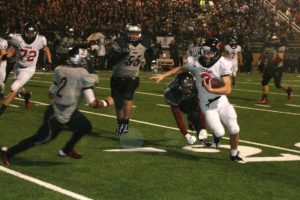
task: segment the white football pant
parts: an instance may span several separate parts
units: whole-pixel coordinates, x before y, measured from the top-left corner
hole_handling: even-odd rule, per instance
[[[237,122],[237,115],[233,106],[229,103],[227,98],[226,96],[222,96],[222,97],[214,102],[208,107],[203,104],[201,107],[202,111],[205,115],[206,123],[208,127],[213,133],[217,138],[221,137],[225,135],[225,130],[223,124],[226,126],[230,134],[235,135],[233,134],[238,134],[240,130],[240,128]],[[200,103],[201,105],[201,101],[200,99]]]
[[[16,92],[18,92],[20,88],[22,88],[31,78],[34,74],[35,72],[35,68],[28,67],[26,68],[15,68],[14,76],[14,80],[11,86],[11,91]]]

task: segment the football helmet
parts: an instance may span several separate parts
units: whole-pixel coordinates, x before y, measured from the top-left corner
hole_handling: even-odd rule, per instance
[[[75,29],[72,27],[67,27],[67,36],[69,37],[73,37],[74,35]]]
[[[280,38],[276,32],[274,32],[270,34],[267,40],[267,45],[270,46],[275,46],[279,45],[281,41],[280,42]]]
[[[35,41],[37,34],[37,29],[35,25],[31,23],[26,23],[24,27],[24,29],[22,35],[23,40],[28,44],[30,44]]]
[[[231,48],[236,48],[237,46],[237,39],[235,37],[231,37],[233,38],[230,38],[230,40],[229,44]]]
[[[75,65],[75,66],[88,68],[88,62],[90,58],[90,55],[86,47],[78,45],[78,46],[73,47],[71,50],[69,50],[67,62],[69,64]]]
[[[208,38],[203,44],[200,52],[199,63],[205,67],[210,67],[220,58],[220,54],[221,44],[217,38]]]
[[[179,74],[178,74],[176,78],[177,81],[179,86],[179,91],[180,89],[183,93],[188,94],[192,92],[192,90],[194,87],[195,82],[194,77],[191,73],[192,72],[183,72]]]
[[[137,24],[133,24],[129,23],[130,24],[127,24],[125,29],[127,37],[128,37],[131,42],[139,41],[141,39],[142,35],[142,30],[141,25]]]

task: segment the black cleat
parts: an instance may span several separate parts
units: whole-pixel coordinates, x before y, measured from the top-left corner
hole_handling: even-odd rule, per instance
[[[231,161],[244,164],[247,162],[245,161],[240,157],[239,158],[239,153],[235,156],[231,156],[230,154],[230,157]]]
[[[217,137],[213,135],[213,140],[211,146],[213,148],[214,148],[218,149],[220,146],[220,142],[221,138],[217,138]]]

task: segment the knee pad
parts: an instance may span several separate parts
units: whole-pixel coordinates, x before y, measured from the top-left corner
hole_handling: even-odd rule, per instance
[[[14,92],[18,92],[21,87],[22,87],[21,82],[20,84],[18,80],[16,80],[16,82],[15,80],[11,86],[11,91]]]
[[[234,123],[235,124],[231,125],[230,129],[229,127],[229,132],[231,135],[235,135],[239,133],[240,132],[240,128],[238,124]]]
[[[220,138],[224,136],[225,135],[225,131],[223,127],[222,129],[216,130],[214,131],[214,135],[218,138]]]

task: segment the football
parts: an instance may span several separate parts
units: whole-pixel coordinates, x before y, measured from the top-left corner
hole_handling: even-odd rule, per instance
[[[212,88],[219,88],[224,86],[224,85],[223,81],[220,80],[216,78],[207,78],[203,80],[206,81],[207,85],[210,79],[211,80],[211,84]]]

